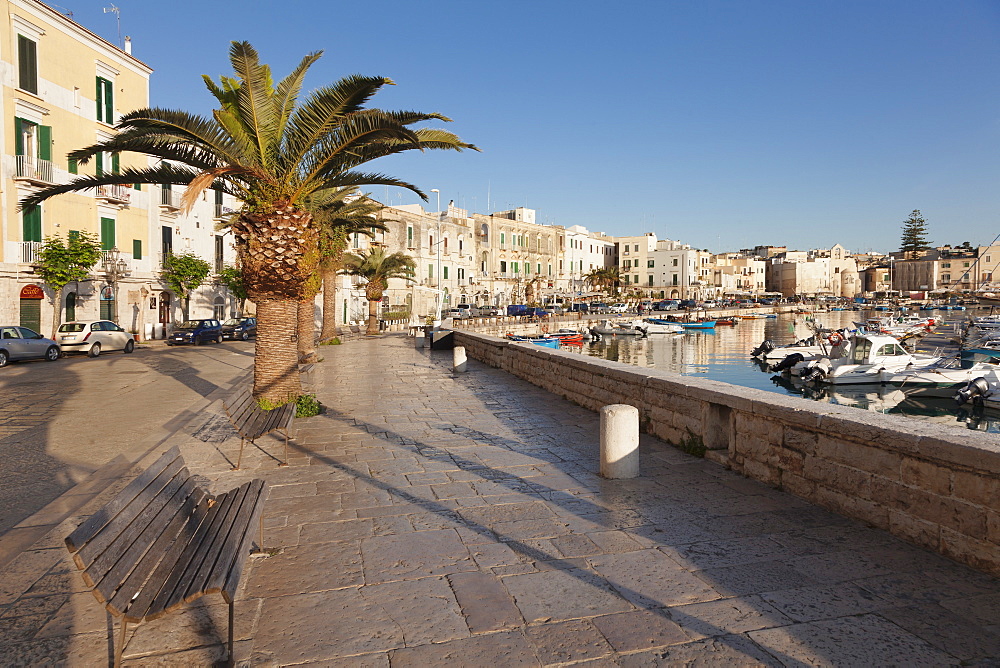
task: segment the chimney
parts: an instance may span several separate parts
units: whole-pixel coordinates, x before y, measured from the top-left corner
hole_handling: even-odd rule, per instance
[[[124,40],[124,50],[126,54],[131,55],[132,53],[132,42],[130,36],[126,36]]]

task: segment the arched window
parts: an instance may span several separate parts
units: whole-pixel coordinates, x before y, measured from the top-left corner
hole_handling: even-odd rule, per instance
[[[489,243],[489,226],[485,223],[481,225],[480,232],[481,241],[484,245]]]
[[[488,253],[483,252],[481,259],[481,272],[485,275],[488,270],[489,257]]]
[[[71,292],[66,295],[65,304],[65,319],[67,322],[76,320],[76,292]]]

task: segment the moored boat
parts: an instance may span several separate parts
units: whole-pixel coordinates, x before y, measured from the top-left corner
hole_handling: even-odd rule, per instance
[[[512,341],[519,342],[525,342],[544,347],[555,349],[559,349],[560,345],[560,341],[554,338],[519,336],[518,335],[508,334],[507,338]]]
[[[662,319],[650,318],[640,321],[634,321],[631,323],[633,327],[644,330],[647,335],[652,334],[672,334],[683,333],[684,329],[680,324]]]
[[[939,363],[943,359],[939,356],[908,352],[896,338],[886,335],[858,333],[851,338],[851,347],[848,355],[837,359],[825,357],[795,365],[791,370],[792,374],[800,375],[804,380],[832,384],[863,384],[882,383],[888,377],[907,368],[912,369],[929,367]]]

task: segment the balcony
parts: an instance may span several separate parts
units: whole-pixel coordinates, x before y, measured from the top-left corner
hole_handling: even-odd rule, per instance
[[[38,252],[42,244],[41,242],[29,241],[20,242],[21,247],[20,260],[21,263],[30,264],[34,264],[38,262]]]
[[[181,195],[170,190],[160,188],[161,195],[159,205],[164,210],[176,212],[180,210],[180,205]]]
[[[38,185],[50,185],[55,183],[53,176],[53,165],[51,161],[37,158],[30,156],[19,155],[15,156],[15,167],[14,180],[26,182]]]
[[[116,185],[106,185],[98,186],[97,191],[97,195],[98,199],[102,199],[108,202],[119,204],[129,204],[131,195],[130,186],[118,184]]]

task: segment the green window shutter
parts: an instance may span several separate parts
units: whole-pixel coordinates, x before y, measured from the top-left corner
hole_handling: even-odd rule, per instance
[[[103,97],[103,87],[102,83],[103,79],[97,76],[96,81],[95,103],[96,105],[96,119],[99,121],[103,121],[102,99]]]
[[[138,260],[142,260],[142,244],[141,240],[133,240],[133,259]]]
[[[24,120],[15,116],[15,129],[16,155],[20,156],[25,154],[24,153],[23,128]]]
[[[76,230],[70,230],[69,233],[68,237],[70,241],[72,241],[78,239],[80,235],[80,232]]]
[[[428,276],[429,280],[434,278],[434,265],[429,263],[428,268]]]
[[[141,185],[140,183],[135,183],[133,187],[134,187],[135,190],[140,191],[142,190]]]
[[[78,174],[78,164],[77,160],[73,158],[68,158],[68,171],[73,174]]]
[[[112,174],[120,174],[120,161],[118,152],[111,155],[112,165]]]
[[[42,242],[42,231],[41,210],[38,205],[22,211],[23,233],[23,241],[38,242]]]
[[[116,247],[116,239],[115,220],[110,218],[100,218],[101,228],[101,250],[110,250]]]
[[[109,124],[114,124],[113,99],[113,87],[110,81],[105,80],[105,112],[104,121]]]
[[[22,35],[18,35],[18,61],[19,71],[18,88],[37,95],[37,46],[34,41]]]
[[[103,152],[98,152],[96,155],[96,175],[99,176],[103,175],[104,171],[103,156]]]
[[[52,127],[41,125],[37,127],[38,135],[38,158],[43,160],[50,161],[51,159],[52,137]]]

